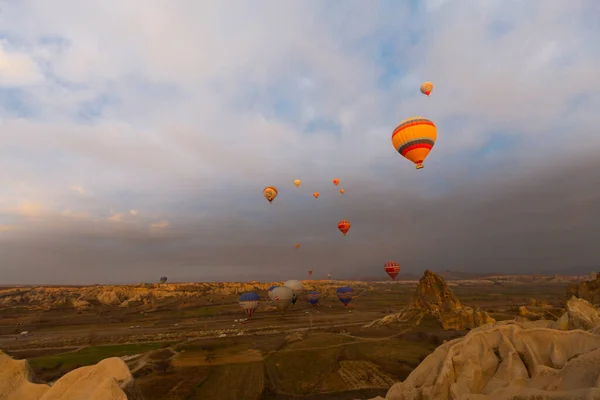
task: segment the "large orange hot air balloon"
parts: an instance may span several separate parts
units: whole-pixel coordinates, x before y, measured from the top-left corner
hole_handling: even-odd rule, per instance
[[[397,262],[393,261],[389,261],[384,264],[384,267],[385,271],[394,281],[400,270],[400,266]]]
[[[343,194],[345,193],[345,190],[344,189],[340,189],[340,193]]]
[[[421,93],[422,93],[428,96],[429,97],[432,91],[434,86],[432,82],[427,81],[422,84],[420,88]]]
[[[297,249],[300,247],[299,243],[296,243],[295,246],[296,250]]]
[[[422,163],[428,155],[433,147],[437,138],[437,129],[433,122],[423,117],[417,116],[402,121],[394,130],[392,136],[392,142],[393,146],[402,156],[416,164],[416,169],[423,169]]]
[[[334,178],[333,180],[333,184],[336,186],[339,184],[340,180],[338,178]]]
[[[314,192],[313,195],[316,199],[317,198],[319,197],[319,192]]]
[[[272,203],[275,198],[277,197],[278,193],[277,188],[273,186],[268,186],[264,188],[263,193],[264,197],[270,202],[268,203]]]
[[[299,187],[300,183],[301,185],[301,180],[297,179],[293,181],[295,182],[294,183],[296,187]]]
[[[340,220],[337,225],[339,230],[343,233],[344,236],[346,236],[347,232],[348,232],[351,226],[350,222],[347,220]]]

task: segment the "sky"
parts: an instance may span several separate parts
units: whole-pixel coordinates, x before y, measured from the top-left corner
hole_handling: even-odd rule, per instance
[[[0,0],[0,284],[77,284],[153,282],[165,275],[172,281],[305,279],[310,268],[314,278],[386,277],[382,265],[390,259],[401,263],[401,273],[422,273],[424,269],[521,273],[600,265],[600,132],[600,47],[591,44],[600,41],[600,2],[593,0],[520,1],[514,0],[330,1],[302,0],[211,1]],[[435,122],[439,137],[421,171],[392,148],[391,133],[400,120],[421,115]],[[271,205],[261,196],[264,186],[277,186],[278,198]],[[349,219],[353,227],[345,238],[336,228],[338,219]],[[418,92],[422,81],[432,81],[436,87],[429,98]]]

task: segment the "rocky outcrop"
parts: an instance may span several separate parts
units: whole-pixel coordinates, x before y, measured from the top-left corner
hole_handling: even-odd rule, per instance
[[[31,400],[77,400],[81,399],[92,400],[143,400],[143,396],[140,390],[136,385],[132,376],[124,361],[116,357],[103,360],[96,365],[79,368],[68,373],[55,382],[52,386],[38,382],[26,360],[14,360],[0,350],[0,400],[24,399]]]
[[[600,305],[600,274],[595,274],[595,279],[589,280],[574,284],[569,284],[567,291],[567,297],[570,298],[574,296],[582,299],[586,300],[592,304],[596,305]]]
[[[457,400],[578,399],[600,399],[600,336],[582,330],[562,331],[546,328],[530,328],[523,324],[505,321],[494,325],[487,325],[471,331],[464,337],[445,343],[428,356],[408,377],[404,382],[394,384],[389,390],[385,398],[391,400],[416,400],[453,399]],[[380,397],[373,400],[384,400]]]
[[[432,315],[436,317],[444,329],[464,330],[495,322],[486,312],[477,307],[473,308],[464,306],[460,302],[454,295],[442,277],[430,271],[426,270],[418,285],[415,293],[411,298],[409,305],[398,313],[387,316],[366,325],[366,327],[382,326],[391,324],[412,325],[418,325],[425,315]]]

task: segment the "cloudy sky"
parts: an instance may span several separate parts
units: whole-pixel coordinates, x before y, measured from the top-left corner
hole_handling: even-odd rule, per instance
[[[599,265],[600,236],[600,45],[600,3],[595,0],[520,1],[514,0],[263,1],[61,0],[48,1],[0,0],[0,283],[107,283],[153,281],[166,274],[171,281],[303,279],[311,267],[315,277],[385,276],[382,263],[394,258],[407,273],[421,273],[424,269],[523,272]],[[392,149],[391,133],[399,121],[418,114],[436,122],[439,140],[420,171]],[[277,185],[280,196],[270,205],[261,195],[266,185]],[[349,219],[353,225],[346,238],[335,227],[339,219]],[[428,79],[436,85],[430,98],[419,93],[419,85]],[[334,176],[342,181],[337,189],[331,182]]]

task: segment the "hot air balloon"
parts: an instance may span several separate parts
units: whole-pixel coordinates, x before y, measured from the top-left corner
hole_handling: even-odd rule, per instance
[[[284,312],[291,306],[294,298],[294,294],[293,290],[288,287],[282,286],[278,286],[273,289],[269,294],[270,298],[272,299],[275,304],[277,308]]]
[[[288,287],[288,288],[292,289],[294,295],[293,299],[292,304],[296,303],[298,297],[302,294],[304,290],[303,286],[301,282],[297,280],[289,280],[284,283],[284,287]]]
[[[337,225],[339,230],[343,233],[344,236],[346,236],[347,232],[348,232],[351,226],[350,222],[347,220],[340,220]]]
[[[300,247],[299,243],[296,243],[295,246],[296,250],[297,249]]]
[[[437,130],[434,123],[423,117],[416,116],[402,121],[395,129],[392,135],[392,142],[393,146],[402,156],[416,164],[417,169],[423,169],[423,162],[430,152],[434,145],[437,137]]]
[[[331,274],[327,274],[328,279],[331,279]]]
[[[340,182],[341,181],[337,178],[335,178],[333,179],[333,183],[335,186],[339,186],[338,185]]]
[[[160,283],[163,284],[167,281],[168,278],[165,276],[164,276],[160,278]]]
[[[273,286],[271,286],[267,291],[268,296],[270,300],[274,301],[274,297],[272,296],[273,288],[274,290],[277,286],[275,285]]]
[[[293,181],[295,182],[294,183],[296,187],[299,187],[300,183],[301,185],[301,180],[297,179]]]
[[[253,292],[248,292],[250,293],[245,293],[240,296],[239,303],[241,307],[248,317],[251,317],[253,313],[257,308],[259,304],[260,298],[257,294]]]
[[[384,264],[384,267],[385,271],[394,281],[400,270],[400,266],[397,262],[393,261],[389,261]]]
[[[336,292],[338,299],[343,303],[346,308],[352,299],[353,291],[353,289],[347,286],[346,287],[342,287],[337,289]]]
[[[342,194],[346,193],[345,192],[345,190],[344,189],[340,189],[339,193],[340,192]]]
[[[319,192],[314,192],[313,195],[316,199],[317,198],[319,197]]]
[[[320,293],[315,291],[313,291],[307,293],[307,301],[311,304],[315,306],[317,306],[317,304],[320,298]]]
[[[268,203],[272,203],[277,196],[278,195],[278,191],[276,187],[272,186],[268,186],[264,188],[263,193],[264,197],[270,202]]]
[[[309,276],[312,276],[312,272],[314,272],[312,270],[308,270]]]
[[[422,84],[420,88],[421,93],[422,93],[428,96],[429,97],[431,92],[432,92],[434,86],[432,82],[427,81]]]

